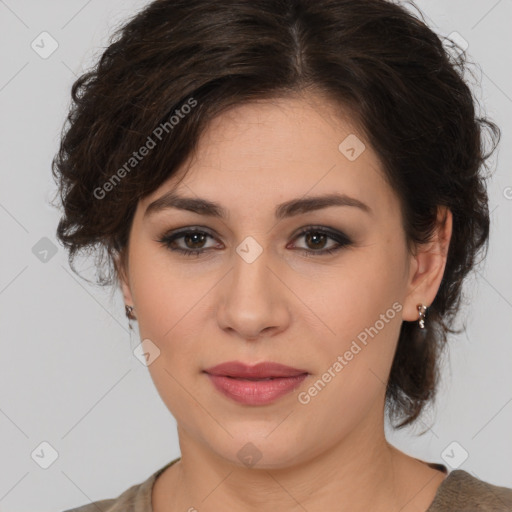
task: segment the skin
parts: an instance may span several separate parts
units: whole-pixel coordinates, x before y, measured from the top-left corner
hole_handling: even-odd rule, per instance
[[[139,202],[130,232],[127,267],[120,269],[124,303],[134,306],[141,339],[150,339],[161,352],[148,368],[160,396],[177,421],[182,460],[167,469],[155,482],[152,497],[154,512],[235,510],[244,512],[267,510],[300,511],[309,510],[425,512],[445,475],[388,444],[384,434],[384,392],[403,320],[418,320],[417,304],[432,304],[443,276],[452,226],[451,212],[440,210],[438,229],[432,243],[408,253],[397,195],[384,179],[381,163],[370,145],[352,162],[337,147],[350,133],[365,141],[355,124],[325,99],[312,95],[243,104],[218,116],[203,134],[194,158],[152,194]],[[241,405],[218,393],[202,370],[230,359],[251,363],[272,361],[307,370],[310,374],[298,389],[266,406]],[[309,388],[346,352],[357,335],[374,324],[396,301],[403,307],[308,404],[298,403],[297,394]],[[372,208],[371,215],[355,207],[334,206],[275,221],[275,206],[293,198],[330,193],[334,191],[355,197]],[[182,195],[216,201],[230,212],[225,220],[173,208],[143,218],[147,205],[174,188]],[[213,234],[202,240],[180,238],[176,243],[180,248],[208,248],[207,252],[196,258],[174,253],[158,239],[173,229],[201,226]],[[312,241],[295,233],[309,225],[324,226],[344,233],[353,242],[331,255],[305,255],[304,250],[318,251],[336,246],[335,240]],[[262,255],[248,264],[235,250],[248,235],[261,245]],[[236,455],[250,441],[262,455],[256,466],[246,467]],[[186,168],[186,176],[176,189],[176,183]]]

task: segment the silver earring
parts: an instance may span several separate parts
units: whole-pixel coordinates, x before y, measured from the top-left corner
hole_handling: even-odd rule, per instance
[[[418,304],[417,306],[419,315],[419,325],[420,329],[425,329],[425,323],[427,308],[428,307],[422,304]]]
[[[132,330],[133,330],[132,324],[131,321],[136,318],[132,315],[133,310],[134,312],[134,308],[133,306],[125,305],[125,309],[126,315],[128,318],[129,329]]]

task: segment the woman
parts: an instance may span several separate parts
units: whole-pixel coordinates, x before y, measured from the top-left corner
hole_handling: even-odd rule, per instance
[[[120,29],[94,69],[77,80],[72,91],[74,104],[54,167],[64,210],[57,236],[69,250],[70,262],[81,249],[95,245],[106,252],[111,273],[100,281],[121,287],[129,319],[138,321],[143,356],[159,394],[177,421],[181,456],[117,497],[73,509],[143,512],[293,510],[380,511],[511,510],[512,490],[488,484],[463,471],[413,458],[389,444],[384,435],[384,410],[397,428],[413,423],[436,394],[438,362],[459,307],[463,282],[489,238],[489,216],[484,174],[483,128],[488,128],[496,146],[500,131],[490,120],[476,118],[473,97],[462,77],[464,57],[450,55],[434,32],[403,8],[385,0],[253,0],[157,0]]]

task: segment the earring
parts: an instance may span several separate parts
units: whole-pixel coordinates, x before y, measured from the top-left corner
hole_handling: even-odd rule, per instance
[[[427,308],[428,307],[422,304],[417,305],[417,306],[419,314],[419,325],[420,329],[425,329],[425,323]]]
[[[134,316],[133,318],[132,313],[134,309],[134,307],[133,306],[125,305],[125,310],[126,316],[130,319],[134,319]]]
[[[125,305],[125,311],[127,318],[128,316],[129,321],[128,322],[130,331],[131,330],[133,330],[131,320],[136,319],[132,314],[133,310],[134,312],[134,308],[133,306]]]

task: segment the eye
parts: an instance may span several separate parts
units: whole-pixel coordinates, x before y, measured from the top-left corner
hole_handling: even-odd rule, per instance
[[[160,238],[158,241],[167,247],[171,251],[190,256],[198,256],[208,250],[208,248],[204,248],[203,244],[204,244],[208,237],[213,239],[214,237],[205,231],[187,228],[188,229],[176,232],[172,232]],[[176,243],[180,239],[185,246],[186,247],[181,246]]]
[[[299,248],[307,254],[305,255],[318,255],[333,254],[344,247],[352,244],[352,241],[344,234],[336,230],[329,229],[319,226],[309,226],[302,229],[294,240],[304,237],[306,248]],[[325,245],[329,240],[335,243],[325,248]]]
[[[345,235],[339,231],[315,226],[309,226],[304,228],[295,236],[294,241],[303,237],[306,244],[306,248],[297,247],[298,249],[308,255],[318,256],[328,254],[332,254],[346,246],[351,245],[352,241]],[[187,228],[176,232],[167,233],[159,239],[157,241],[173,252],[189,256],[195,256],[197,257],[211,249],[216,249],[223,248],[215,245],[208,247],[204,245],[210,237],[214,241],[215,237],[206,231],[192,228]],[[325,245],[329,240],[334,243],[326,248]],[[292,248],[297,248],[294,244]]]

